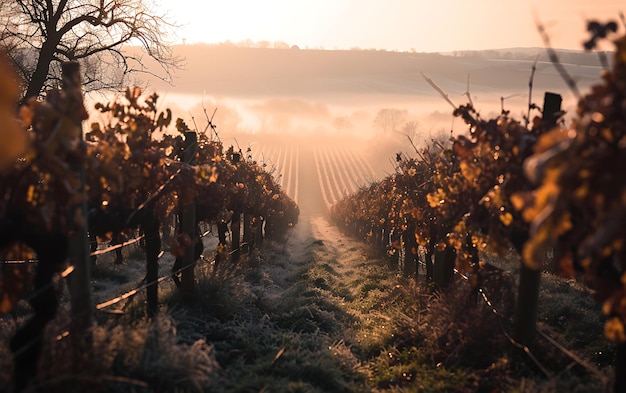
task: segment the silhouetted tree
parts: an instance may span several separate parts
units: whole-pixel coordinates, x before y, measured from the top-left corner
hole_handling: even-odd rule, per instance
[[[332,124],[336,131],[340,133],[353,127],[349,119],[343,116],[342,116],[334,118]]]
[[[379,110],[374,120],[374,125],[378,128],[382,130],[383,134],[390,134],[399,130],[399,127],[405,122],[408,115],[408,111],[394,108],[384,108]]]
[[[23,98],[38,96],[47,88],[60,85],[60,63],[72,60],[78,61],[81,65],[85,90],[90,91],[111,88],[118,88],[128,84],[127,77],[134,72],[146,72],[167,80],[171,79],[171,71],[179,64],[179,60],[174,57],[166,40],[166,29],[173,26],[152,11],[144,0],[0,0],[0,46],[6,50],[23,80]],[[157,73],[147,69],[143,54],[156,61],[162,69]],[[140,45],[143,51],[133,54],[123,52],[123,45]]]
[[[415,120],[411,120],[406,122],[402,128],[402,133],[414,140],[416,139],[420,126],[420,125],[419,121]]]

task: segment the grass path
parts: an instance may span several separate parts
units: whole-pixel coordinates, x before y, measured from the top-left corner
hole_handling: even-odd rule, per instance
[[[240,280],[233,277],[227,280],[232,286],[215,292],[215,282],[205,283],[212,295],[205,295],[201,304],[194,310],[172,314],[179,319],[179,335],[197,338],[198,329],[213,347],[215,357],[222,370],[215,374],[211,384],[212,392],[371,392],[371,371],[366,358],[378,355],[382,344],[393,337],[390,318],[381,307],[382,300],[393,288],[394,277],[365,256],[363,245],[346,238],[322,216],[304,216],[285,242],[265,245],[263,253],[252,257]],[[200,330],[197,323],[185,325],[191,314],[195,321],[203,320]]]
[[[376,363],[380,357],[386,362],[400,356],[400,352],[388,353],[384,349],[398,339],[396,333],[398,325],[413,325],[413,315],[417,315],[415,307],[401,311],[397,299],[407,294],[397,283],[397,278],[378,261],[368,259],[364,251],[364,245],[347,238],[320,216],[304,216],[290,234],[287,242],[266,246],[264,254],[252,260],[254,266],[247,273],[238,290],[239,306],[229,307],[229,315],[208,327],[207,340],[215,346],[217,360],[227,373],[216,380],[217,391],[299,392],[369,392],[395,382],[392,375],[377,375]],[[397,373],[410,382],[414,374]]]
[[[159,288],[163,311],[153,322],[145,318],[142,295],[135,297],[122,314],[97,314],[97,323],[93,330],[93,350],[72,369],[71,340],[54,338],[68,322],[69,311],[64,307],[43,353],[38,386],[49,392],[211,392],[292,393],[375,392],[541,392],[604,392],[607,385],[544,345],[533,349],[543,363],[556,372],[548,378],[533,369],[526,355],[518,353],[502,333],[501,324],[490,308],[470,305],[465,287],[437,297],[424,287],[390,272],[383,261],[366,256],[367,245],[343,235],[321,215],[303,215],[283,242],[267,242],[235,267],[224,261],[218,268],[206,262],[197,266],[197,297],[195,303],[182,305],[177,292],[167,280]],[[602,330],[590,298],[566,284],[546,277],[541,297],[547,307],[539,316],[540,323],[569,347],[588,359],[611,348],[599,339]],[[98,296],[110,296],[108,292],[122,281],[124,269],[136,269],[132,260],[122,267],[102,264],[94,285]],[[11,385],[10,365],[12,361],[7,344],[16,322],[8,318],[0,320],[0,362],[4,367],[0,377],[1,386]],[[515,286],[509,281],[492,283],[504,293]],[[512,308],[501,302],[498,310],[510,313]],[[605,373],[611,357],[602,367]],[[161,267],[167,271],[168,258]]]
[[[286,241],[266,247],[244,279],[250,295],[239,303],[246,306],[225,324],[238,326],[221,343],[210,335],[206,338],[216,346],[218,363],[226,370],[230,370],[227,378],[218,384],[226,391],[277,392],[509,392],[604,391],[604,387],[575,368],[547,378],[531,370],[527,356],[516,351],[504,335],[500,324],[490,308],[470,306],[467,289],[460,285],[458,290],[444,296],[434,296],[425,287],[391,273],[382,261],[366,256],[366,245],[345,236],[322,216],[303,216]],[[537,349],[540,359],[556,369],[569,370],[572,365],[542,345]],[[490,290],[510,291],[513,286],[509,278],[492,282]],[[510,314],[514,307],[504,302],[505,296],[498,300],[502,311]],[[569,297],[578,296],[561,286],[558,291]],[[244,359],[233,360],[224,354],[233,352]]]

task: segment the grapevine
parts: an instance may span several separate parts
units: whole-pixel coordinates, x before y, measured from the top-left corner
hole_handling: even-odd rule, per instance
[[[34,313],[17,331],[10,344],[15,360],[14,372],[16,388],[19,392],[36,373],[37,361],[43,345],[43,331],[50,320],[56,315],[58,301],[53,282],[53,276],[60,272],[67,257],[70,233],[85,226],[85,218],[77,207],[85,198],[80,192],[80,177],[75,168],[84,163],[86,148],[82,140],[81,122],[88,116],[83,104],[77,63],[68,63],[63,68],[63,89],[49,91],[44,102],[31,99],[19,110],[21,123],[7,119],[8,127],[3,129],[10,139],[19,142],[16,149],[10,148],[8,152],[12,162],[3,162],[0,184],[4,198],[0,199],[0,249],[4,259],[27,260],[35,257],[39,260],[35,269],[29,269],[26,264],[3,265],[0,306],[0,312],[5,313],[11,310],[26,290],[32,286],[33,293],[28,298]],[[6,115],[14,110],[17,99],[16,89],[11,87],[12,73],[2,74],[7,91],[3,101],[1,112]]]
[[[616,376],[615,391],[626,390],[624,371],[626,365],[626,244],[626,177],[623,172],[626,162],[626,36],[615,41],[616,49],[612,70],[604,72],[601,83],[592,87],[590,92],[579,100],[575,120],[568,128],[554,130],[541,136],[537,142],[534,153],[525,163],[526,174],[535,186],[531,192],[518,194],[514,200],[524,217],[531,226],[530,238],[524,249],[528,261],[537,264],[544,249],[554,247],[554,260],[563,273],[571,276],[581,274],[588,285],[595,290],[595,296],[606,316],[605,335],[617,343]],[[597,31],[603,26],[597,23],[590,23],[589,29],[593,36],[586,44],[587,49],[593,48],[597,39],[604,37],[617,26],[613,23],[606,24],[601,34]]]
[[[332,215],[339,225],[362,236],[367,229],[366,238],[379,242],[378,233],[388,234],[398,230],[405,232],[404,241],[414,238],[426,251],[426,265],[432,264],[432,254],[449,250],[456,256],[455,267],[461,273],[468,273],[471,286],[480,287],[483,265],[479,257],[480,251],[489,250],[503,256],[511,247],[522,257],[516,335],[523,344],[532,341],[532,333],[524,329],[534,326],[535,311],[527,311],[536,307],[539,272],[546,266],[546,252],[553,250],[556,268],[565,275],[580,276],[595,293],[607,318],[605,334],[619,344],[616,371],[626,367],[626,254],[624,224],[626,220],[626,184],[624,175],[626,140],[626,37],[616,40],[616,52],[612,70],[602,74],[602,82],[592,88],[590,93],[580,99],[575,118],[567,128],[557,122],[562,112],[541,114],[522,123],[512,118],[506,110],[495,119],[483,120],[471,103],[455,108],[454,115],[462,118],[468,127],[467,133],[450,138],[451,148],[435,144],[417,152],[419,160],[398,154],[396,173],[337,203]],[[616,30],[616,24],[589,23],[592,38],[586,45],[588,50],[595,46],[595,41]],[[626,385],[624,378],[616,378],[616,391],[622,391]],[[390,244],[391,254],[398,247],[392,239],[383,239],[383,244]],[[531,102],[528,110],[539,108]],[[602,25],[606,31],[597,33]],[[433,147],[442,147],[436,153]]]
[[[34,314],[10,341],[14,353],[16,389],[20,392],[37,373],[37,362],[43,343],[43,330],[56,313],[58,302],[52,279],[66,265],[69,249],[68,240],[79,228],[88,229],[94,251],[97,237],[119,241],[120,237],[139,228],[143,233],[146,253],[148,314],[155,315],[157,308],[158,259],[161,247],[161,236],[171,232],[172,217],[187,203],[198,203],[195,225],[202,221],[217,222],[223,232],[230,220],[233,233],[238,222],[230,219],[229,210],[238,209],[251,217],[250,224],[264,223],[266,236],[282,236],[297,220],[299,208],[280,188],[270,175],[252,161],[240,160],[241,155],[232,148],[225,151],[220,143],[202,133],[193,148],[197,153],[192,161],[183,159],[187,154],[184,146],[191,131],[181,119],[176,120],[174,131],[171,110],[158,110],[158,94],[143,97],[140,88],[128,88],[124,95],[106,104],[95,104],[103,120],[91,123],[83,141],[82,121],[87,120],[76,63],[64,65],[64,89],[49,91],[42,102],[31,98],[19,110],[19,120],[14,119],[18,90],[10,73],[1,73],[0,113],[7,118],[1,135],[12,144],[1,146],[0,185],[3,195],[0,201],[0,249],[4,261],[36,260],[36,266],[25,263],[3,264],[0,285],[0,313],[8,313],[32,286],[33,294],[28,298]],[[169,249],[178,259],[187,252],[192,241],[196,241],[193,259],[198,259],[203,247],[197,230],[194,238],[176,228],[177,233]],[[85,168],[86,192],[82,188],[80,167]],[[88,214],[77,208],[81,203],[89,206]],[[220,236],[221,248],[227,242]]]

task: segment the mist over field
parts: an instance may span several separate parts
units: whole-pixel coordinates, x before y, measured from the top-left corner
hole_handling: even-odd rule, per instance
[[[626,197],[626,111],[626,18],[612,1],[535,1],[491,2],[394,0],[326,1],[249,0],[156,2],[140,0],[0,1],[0,114],[5,121],[0,133],[0,361],[0,392],[215,392],[448,392],[587,393],[626,392]]]
[[[390,170],[387,156],[396,151],[413,151],[405,135],[411,134],[416,144],[454,132],[463,132],[466,128],[461,120],[452,116],[452,107],[422,78],[422,73],[434,81],[456,106],[467,103],[468,77],[469,91],[474,105],[483,118],[492,118],[500,113],[502,106],[520,121],[527,112],[529,97],[528,85],[533,64],[537,60],[531,101],[541,107],[544,93],[550,91],[563,95],[563,108],[572,115],[576,101],[542,48],[510,49],[445,53],[417,53],[368,50],[316,50],[292,48],[253,48],[225,44],[217,45],[198,44],[175,46],[174,53],[186,60],[184,68],[175,72],[173,86],[157,79],[147,80],[148,90],[160,93],[162,106],[172,109],[174,116],[183,118],[192,128],[205,129],[208,117],[212,119],[225,143],[245,148],[269,135],[280,136],[291,141],[295,138],[317,142],[345,139],[342,143],[361,144],[380,149],[372,155],[380,159],[386,173]],[[558,51],[561,61],[582,90],[598,79],[602,69],[596,54],[573,51]],[[397,111],[401,117],[385,127],[375,118],[387,109]]]

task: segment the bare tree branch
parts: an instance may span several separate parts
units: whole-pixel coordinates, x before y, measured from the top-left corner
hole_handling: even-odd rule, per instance
[[[559,73],[577,100],[581,100],[582,96],[579,90],[575,80],[571,77],[565,68],[560,61],[556,52],[552,47],[550,42],[550,38],[548,34],[545,29],[544,25],[536,18],[535,22],[538,30],[544,43],[548,55],[553,65]]]
[[[24,80],[24,98],[41,95],[47,88],[53,87],[58,79],[59,61],[78,60],[82,65],[86,90],[119,89],[129,73],[148,73],[171,83],[173,70],[180,67],[181,59],[175,57],[168,42],[166,29],[175,26],[151,10],[145,0],[15,0],[11,1],[0,1],[0,24],[3,28],[0,37],[0,47],[8,52]],[[139,46],[147,56],[156,61],[160,69],[148,70],[140,56],[125,56],[123,46]]]

